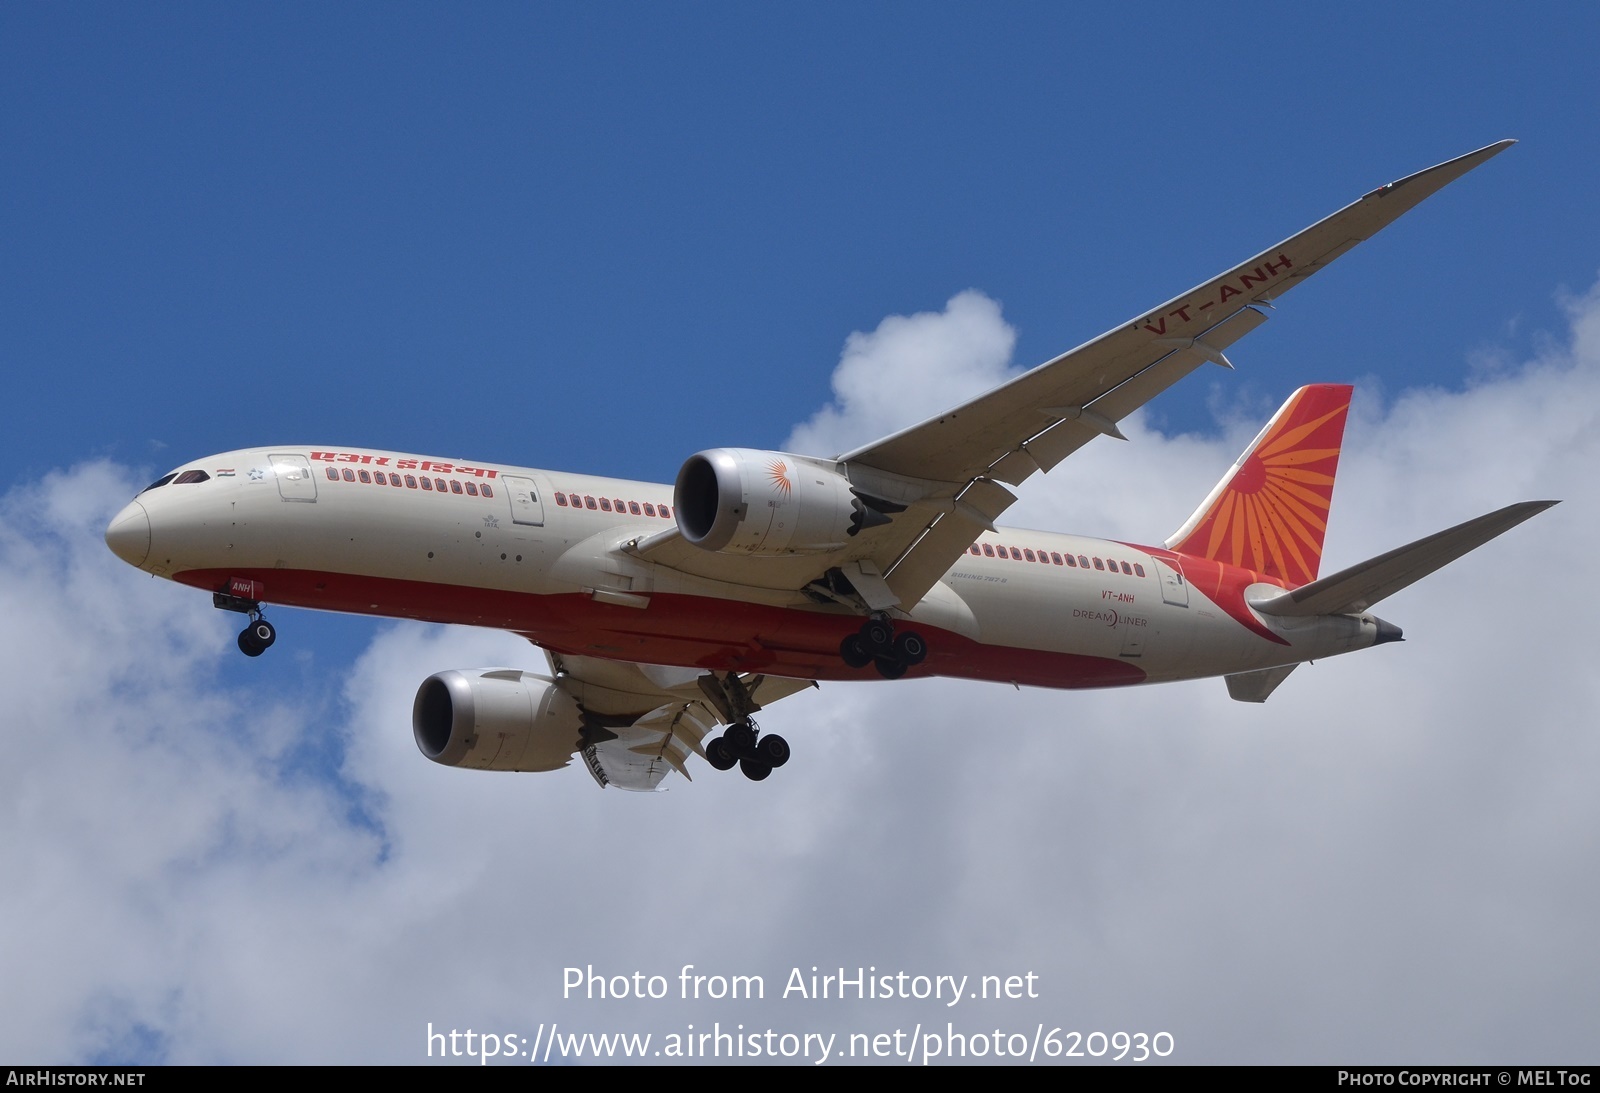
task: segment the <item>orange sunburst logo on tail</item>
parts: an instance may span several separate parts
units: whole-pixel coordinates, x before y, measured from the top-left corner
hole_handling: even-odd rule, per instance
[[[1175,551],[1249,569],[1296,587],[1317,578],[1352,387],[1345,385],[1317,385],[1301,388],[1287,401],[1241,460],[1169,545]]]
[[[785,498],[789,497],[792,491],[792,484],[788,474],[786,463],[780,460],[773,460],[768,464],[767,471],[769,479],[777,489],[783,494]]]

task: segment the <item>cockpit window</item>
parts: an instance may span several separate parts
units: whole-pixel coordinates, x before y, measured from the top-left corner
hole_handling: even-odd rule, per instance
[[[173,479],[173,484],[192,484],[207,481],[210,477],[208,473],[202,470],[195,469],[183,472]]]
[[[147,492],[168,484],[176,477],[178,473],[174,472],[166,475],[153,482],[139,493]]]

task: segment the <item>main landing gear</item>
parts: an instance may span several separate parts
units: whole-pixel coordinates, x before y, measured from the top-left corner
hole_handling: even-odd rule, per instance
[[[263,617],[261,601],[235,595],[230,592],[215,592],[213,598],[214,606],[219,609],[232,611],[248,615],[251,622],[238,634],[237,643],[240,651],[250,657],[257,657],[274,644],[276,637],[275,627]]]
[[[907,630],[897,633],[887,615],[878,613],[867,619],[858,632],[846,636],[840,644],[840,656],[850,668],[862,668],[874,663],[881,676],[887,679],[897,679],[905,675],[908,669],[922,663],[927,656],[928,648],[925,640],[917,631]]]
[[[710,765],[717,770],[728,770],[737,764],[746,777],[754,781],[765,780],[775,768],[785,765],[791,755],[787,740],[775,733],[758,737],[759,732],[753,720],[747,718],[729,726],[724,733],[707,744],[705,750]]]
[[[723,676],[708,673],[697,680],[701,690],[728,726],[722,735],[706,742],[704,746],[705,755],[713,768],[723,772],[737,765],[748,779],[755,781],[765,780],[773,770],[784,765],[790,758],[790,749],[786,739],[776,734],[761,736],[752,715],[761,708],[753,694],[765,677],[755,676],[748,685],[739,675],[730,672]]]

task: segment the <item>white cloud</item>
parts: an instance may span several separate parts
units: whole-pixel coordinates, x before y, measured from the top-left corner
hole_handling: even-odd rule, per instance
[[[927,418],[992,388],[1020,371],[1010,363],[1016,332],[1002,319],[999,304],[977,290],[966,290],[948,300],[943,311],[886,317],[871,333],[850,333],[832,380],[835,401],[792,430],[783,450],[830,457]]]
[[[795,760],[760,786],[695,765],[695,782],[652,797],[597,791],[583,770],[512,777],[445,770],[417,755],[407,725],[415,685],[438,668],[541,659],[514,637],[407,625],[380,627],[333,706],[236,682],[230,624],[195,593],[137,575],[106,552],[99,531],[134,483],[105,463],[81,467],[0,499],[0,684],[8,698],[3,789],[0,1055],[31,1060],[412,1061],[425,1058],[425,1025],[526,1032],[551,1019],[572,1031],[682,1031],[686,1023],[881,1033],[914,1026],[1171,1030],[1182,1061],[1367,1061],[1569,1059],[1589,1048],[1600,974],[1592,937],[1600,764],[1586,554],[1596,534],[1600,295],[1573,302],[1571,338],[1524,365],[1480,374],[1465,391],[1406,391],[1388,407],[1363,403],[1351,423],[1329,542],[1329,564],[1343,564],[1518,498],[1555,495],[1567,503],[1382,605],[1411,641],[1299,669],[1264,708],[1232,704],[1217,681],[1120,692],[1055,693],[949,681],[827,687],[774,706],[763,723],[791,739]],[[838,450],[942,408],[1009,374],[1010,335],[992,301],[967,292],[938,314],[893,319],[850,341],[835,380],[839,401],[796,431],[792,447]],[[1222,438],[1167,437],[1133,420],[1130,445],[1099,441],[1024,491],[1020,522],[1151,540],[1169,532],[1250,437],[1247,425]],[[943,1008],[927,1003],[774,1001],[790,967],[1039,976],[1040,999]],[[765,974],[769,999],[761,1005],[562,1001],[564,966],[675,974],[687,962],[706,972]],[[330,733],[342,743],[342,768],[319,772],[304,759]],[[927,366],[916,354],[944,333],[959,338]],[[290,635],[268,657],[293,655]]]

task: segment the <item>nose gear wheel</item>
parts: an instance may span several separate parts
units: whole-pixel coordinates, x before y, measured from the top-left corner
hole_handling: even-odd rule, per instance
[[[251,621],[239,634],[237,640],[238,647],[243,654],[250,657],[258,657],[276,641],[276,631],[272,624],[263,618],[261,601],[234,593],[227,584],[213,595],[213,606],[219,609],[246,614]],[[241,582],[248,588],[254,588],[256,584],[252,582]]]
[[[276,641],[275,627],[257,612],[251,623],[239,633],[237,641],[239,649],[246,655],[252,657],[259,656]]]

